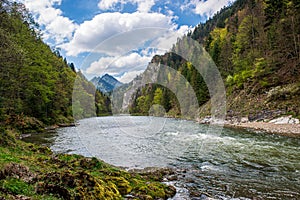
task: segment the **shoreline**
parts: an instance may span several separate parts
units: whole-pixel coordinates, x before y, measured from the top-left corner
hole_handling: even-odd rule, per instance
[[[261,131],[265,132],[269,134],[273,134],[278,135],[289,137],[300,138],[300,124],[277,124],[265,122],[247,122],[243,123],[233,123],[235,124],[225,123],[223,127],[248,129],[256,131]]]
[[[18,132],[14,130],[5,129],[0,136],[0,168],[1,166],[0,175],[0,198],[11,199],[61,199],[81,199],[83,198],[92,199],[168,199],[176,196],[176,189],[174,186],[165,184],[162,180],[164,175],[169,176],[169,180],[173,176],[172,171],[165,169],[159,171],[155,171],[146,176],[142,177],[137,174],[131,173],[120,168],[109,164],[95,157],[86,157],[82,155],[74,154],[63,154],[55,153],[48,147],[32,143],[28,143],[18,139]],[[16,189],[15,185],[18,184]]]

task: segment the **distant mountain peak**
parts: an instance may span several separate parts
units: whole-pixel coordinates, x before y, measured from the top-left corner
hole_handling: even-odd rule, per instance
[[[116,88],[122,86],[120,85],[124,85],[114,77],[106,73],[101,77],[94,77],[91,81],[95,86],[97,89],[104,93],[108,93],[112,91]]]

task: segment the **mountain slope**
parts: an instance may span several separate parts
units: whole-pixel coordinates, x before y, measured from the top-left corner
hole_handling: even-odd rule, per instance
[[[37,25],[23,5],[18,3],[12,3],[6,0],[0,1],[0,106],[0,126],[11,126],[22,131],[27,131],[48,125],[58,123],[65,123],[73,121],[72,100],[74,82],[76,78],[80,82],[83,89],[83,95],[88,96],[93,96],[93,101],[96,101],[96,107],[99,112],[104,110],[108,113],[109,107],[104,103],[106,98],[102,94],[94,93],[95,87],[82,76],[76,73],[73,64],[68,64],[62,57],[57,50],[52,51],[51,48],[42,41]],[[84,102],[78,102],[80,106],[81,117],[90,117],[84,113]]]
[[[223,9],[211,19],[206,22],[197,26],[193,32],[187,35],[203,45],[217,66],[222,76],[227,92],[227,109],[229,115],[248,116],[253,120],[263,117],[271,117],[278,114],[290,113],[296,116],[300,115],[299,105],[300,89],[300,2],[295,0],[280,1],[258,0],[237,0],[232,6]],[[173,53],[167,53],[162,56],[156,56],[152,59],[152,63],[163,64],[168,66],[180,72],[191,84],[196,94],[202,113],[199,113],[200,116],[210,115],[210,97],[209,92],[200,74],[185,60],[179,56]],[[131,112],[142,113],[153,105],[153,98],[157,89],[151,84],[137,91],[131,106]],[[174,100],[170,93],[164,92],[163,99],[169,99],[167,104],[163,105],[167,111],[180,109],[180,105],[172,103]],[[178,52],[185,49],[185,41],[186,35],[174,45],[172,52]],[[148,99],[148,106],[144,107],[143,99]],[[166,105],[171,106],[167,109]],[[192,57],[193,52],[190,52]]]
[[[101,77],[94,77],[91,81],[99,91],[100,91],[107,94],[108,93],[112,91],[116,88],[120,87],[123,84],[120,82],[112,76],[108,74],[106,74]]]

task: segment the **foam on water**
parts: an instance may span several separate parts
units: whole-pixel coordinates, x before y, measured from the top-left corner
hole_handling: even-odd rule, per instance
[[[163,167],[174,167],[186,171],[178,181],[180,188],[191,187],[199,193],[207,193],[220,199],[245,199],[255,197],[262,199],[272,198],[279,199],[293,198],[300,199],[300,156],[300,139],[288,138],[260,133],[255,133],[241,130],[225,129],[221,132],[217,129],[211,129],[207,126],[184,120],[143,117],[120,116],[116,117],[93,118],[81,120],[79,126],[60,129],[49,141],[55,141],[50,144],[52,150],[62,153],[74,153],[86,156],[95,156],[111,164],[128,168]],[[184,199],[188,194],[184,188],[182,193],[178,192],[177,199]]]

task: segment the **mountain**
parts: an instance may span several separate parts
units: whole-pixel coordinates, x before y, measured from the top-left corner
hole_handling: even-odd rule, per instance
[[[192,39],[200,44],[214,62],[220,74],[226,90],[226,104],[228,116],[247,116],[252,120],[268,117],[272,118],[274,115],[289,114],[300,117],[300,106],[298,100],[300,96],[300,2],[295,0],[280,1],[260,0],[237,0],[229,7],[224,8],[213,17],[206,22],[198,25],[194,30],[178,40],[169,53],[159,56],[154,56],[151,62],[153,64],[168,66],[177,71],[189,82],[195,92],[201,111],[198,116],[210,115],[211,105],[211,98],[209,88],[205,81],[208,77],[213,77],[213,73],[207,72],[200,74],[192,63],[188,62],[187,58],[193,60],[202,55],[194,55],[193,49],[187,50],[188,38]],[[168,115],[175,116],[180,114],[181,105],[177,102],[178,97],[168,88],[154,82],[145,85],[137,89],[135,93],[131,95],[131,100],[126,100],[128,108],[132,114],[147,114],[154,104],[161,103]],[[134,87],[136,81],[135,79],[127,89]],[[186,59],[179,56],[182,52],[186,53]]]
[[[101,77],[94,77],[91,81],[99,91],[100,91],[107,94],[114,90],[114,89],[119,87],[123,85],[123,83],[119,82],[117,79],[112,76],[108,74],[106,74]]]

